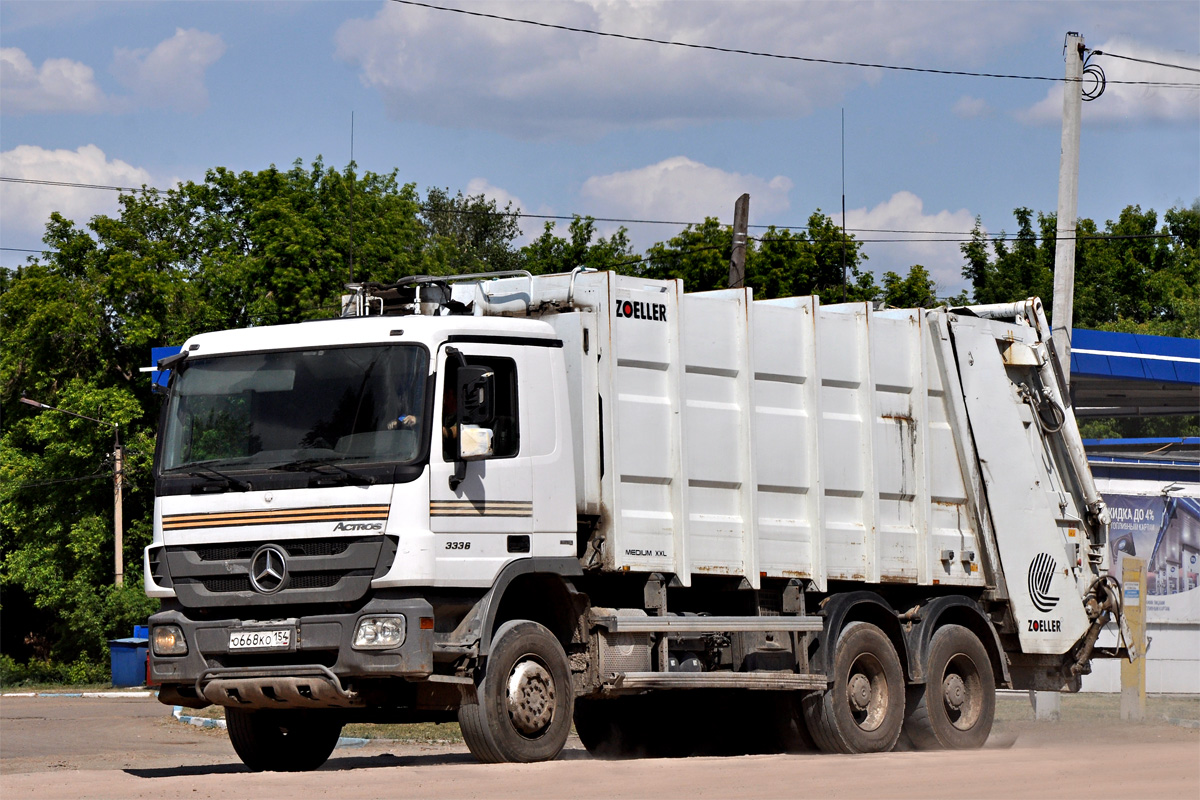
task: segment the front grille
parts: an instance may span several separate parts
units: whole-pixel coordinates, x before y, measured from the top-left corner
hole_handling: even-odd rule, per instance
[[[364,540],[340,538],[341,539],[321,539],[296,541],[281,543],[290,556],[295,557],[325,557],[343,554],[353,544]],[[200,545],[193,548],[195,555],[202,561],[219,561],[249,559],[263,542],[229,544],[227,545]]]
[[[296,590],[326,589],[334,586],[345,577],[370,577],[371,570],[352,570],[350,571],[329,571],[294,574],[290,576],[287,587],[281,591]],[[209,593],[223,593],[252,591],[252,586],[248,576],[217,577],[201,578],[200,582]]]
[[[204,578],[199,581],[209,593],[226,593],[248,591],[252,590],[248,576],[241,576],[238,577]]]
[[[352,571],[347,573],[335,572],[321,572],[297,574],[291,577],[288,588],[293,589],[319,589],[332,587],[345,577],[355,575],[370,575],[370,572]]]
[[[165,548],[163,560],[181,603],[189,607],[212,605],[263,605],[273,603],[349,602],[363,597],[369,589],[372,578],[378,571],[390,565],[396,551],[395,537],[372,536],[360,537],[282,540],[170,546]],[[249,577],[254,554],[267,543],[275,544],[285,552],[288,581],[284,588],[273,594],[262,594],[254,590]]]

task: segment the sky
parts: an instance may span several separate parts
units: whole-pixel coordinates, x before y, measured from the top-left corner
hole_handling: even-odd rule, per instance
[[[847,226],[861,240],[876,275],[922,263],[946,295],[963,287],[960,242],[978,219],[988,233],[1015,232],[1014,209],[1057,210],[1063,87],[1062,81],[976,77],[764,57],[590,35],[379,0],[364,2],[75,2],[0,0],[0,178],[167,188],[217,167],[253,171],[317,159],[340,168],[354,160],[361,171],[396,172],[401,182],[487,196],[527,213],[687,223],[714,216],[729,224],[738,195],[749,192],[751,236],[767,225],[802,226],[817,208],[840,223],[844,187]],[[1063,78],[1065,34],[1079,31],[1108,80],[1103,95],[1082,108],[1078,214],[1104,224],[1130,205],[1162,212],[1200,199],[1200,90],[1143,83],[1200,83],[1200,2],[765,2],[553,0],[429,0],[436,5],[629,36],[795,57],[948,71]],[[49,213],[56,210],[84,226],[93,215],[118,212],[116,191],[0,181],[0,265],[15,267],[39,247]],[[627,224],[637,251],[677,234],[679,224]],[[545,220],[522,218],[523,242],[540,233]]]

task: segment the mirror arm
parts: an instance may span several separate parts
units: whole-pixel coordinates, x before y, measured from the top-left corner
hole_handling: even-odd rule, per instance
[[[454,473],[449,477],[448,481],[449,487],[452,491],[456,491],[466,477],[466,462],[460,458],[456,458]],[[452,357],[457,359],[460,367],[468,367],[464,354],[459,349],[449,345],[446,349],[446,353],[448,357]],[[461,419],[458,419],[458,413],[455,414],[457,424],[461,427]]]
[[[448,479],[449,487],[452,491],[456,491],[465,478],[466,474],[467,462],[460,459],[455,462],[455,468],[454,472]]]

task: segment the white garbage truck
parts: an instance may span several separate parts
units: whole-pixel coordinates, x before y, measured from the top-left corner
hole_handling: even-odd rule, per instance
[[[1041,302],[934,309],[874,309],[870,303],[822,304],[817,297],[754,300],[750,288],[685,294],[683,283],[577,269],[569,274],[500,273],[352,286],[339,319],[198,334],[159,367],[172,371],[157,440],[153,542],[144,552],[145,590],[162,604],[150,621],[149,674],[162,702],[189,708],[223,705],[232,746],[251,770],[315,770],[330,756],[345,722],[459,721],[466,745],[481,762],[529,762],[556,758],[573,726],[589,752],[615,757],[688,755],[728,744],[780,749],[804,742],[834,753],[888,752],[903,734],[917,748],[979,748],[992,729],[997,687],[1072,692],[1095,658],[1137,655],[1095,644],[1103,626],[1122,623],[1119,585],[1107,575],[1107,511],[1089,472]]]

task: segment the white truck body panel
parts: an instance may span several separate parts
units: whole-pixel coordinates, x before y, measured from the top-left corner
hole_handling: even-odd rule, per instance
[[[603,272],[490,281],[476,288],[476,314],[540,314],[569,344],[565,349],[576,440],[587,442],[600,429],[599,469],[582,449],[575,456],[578,510],[598,515],[604,545],[589,563],[609,570],[671,573],[685,586],[705,574],[741,576],[754,589],[763,577],[808,578],[823,592],[830,581],[992,588],[998,597],[1012,596],[1025,652],[1062,653],[1089,625],[1082,604],[1055,599],[1083,595],[1091,578],[1079,568],[1087,547],[1081,508],[1062,473],[1065,463],[1043,439],[1006,368],[1035,372],[1046,357],[1035,355],[1039,333],[1028,326],[931,310],[873,310],[868,303],[824,306],[814,297],[753,301],[750,289],[685,294],[680,281],[654,281]],[[551,305],[568,297],[580,313],[561,313]],[[980,359],[961,365],[964,341]],[[583,352],[580,329],[588,330],[589,351]]]

